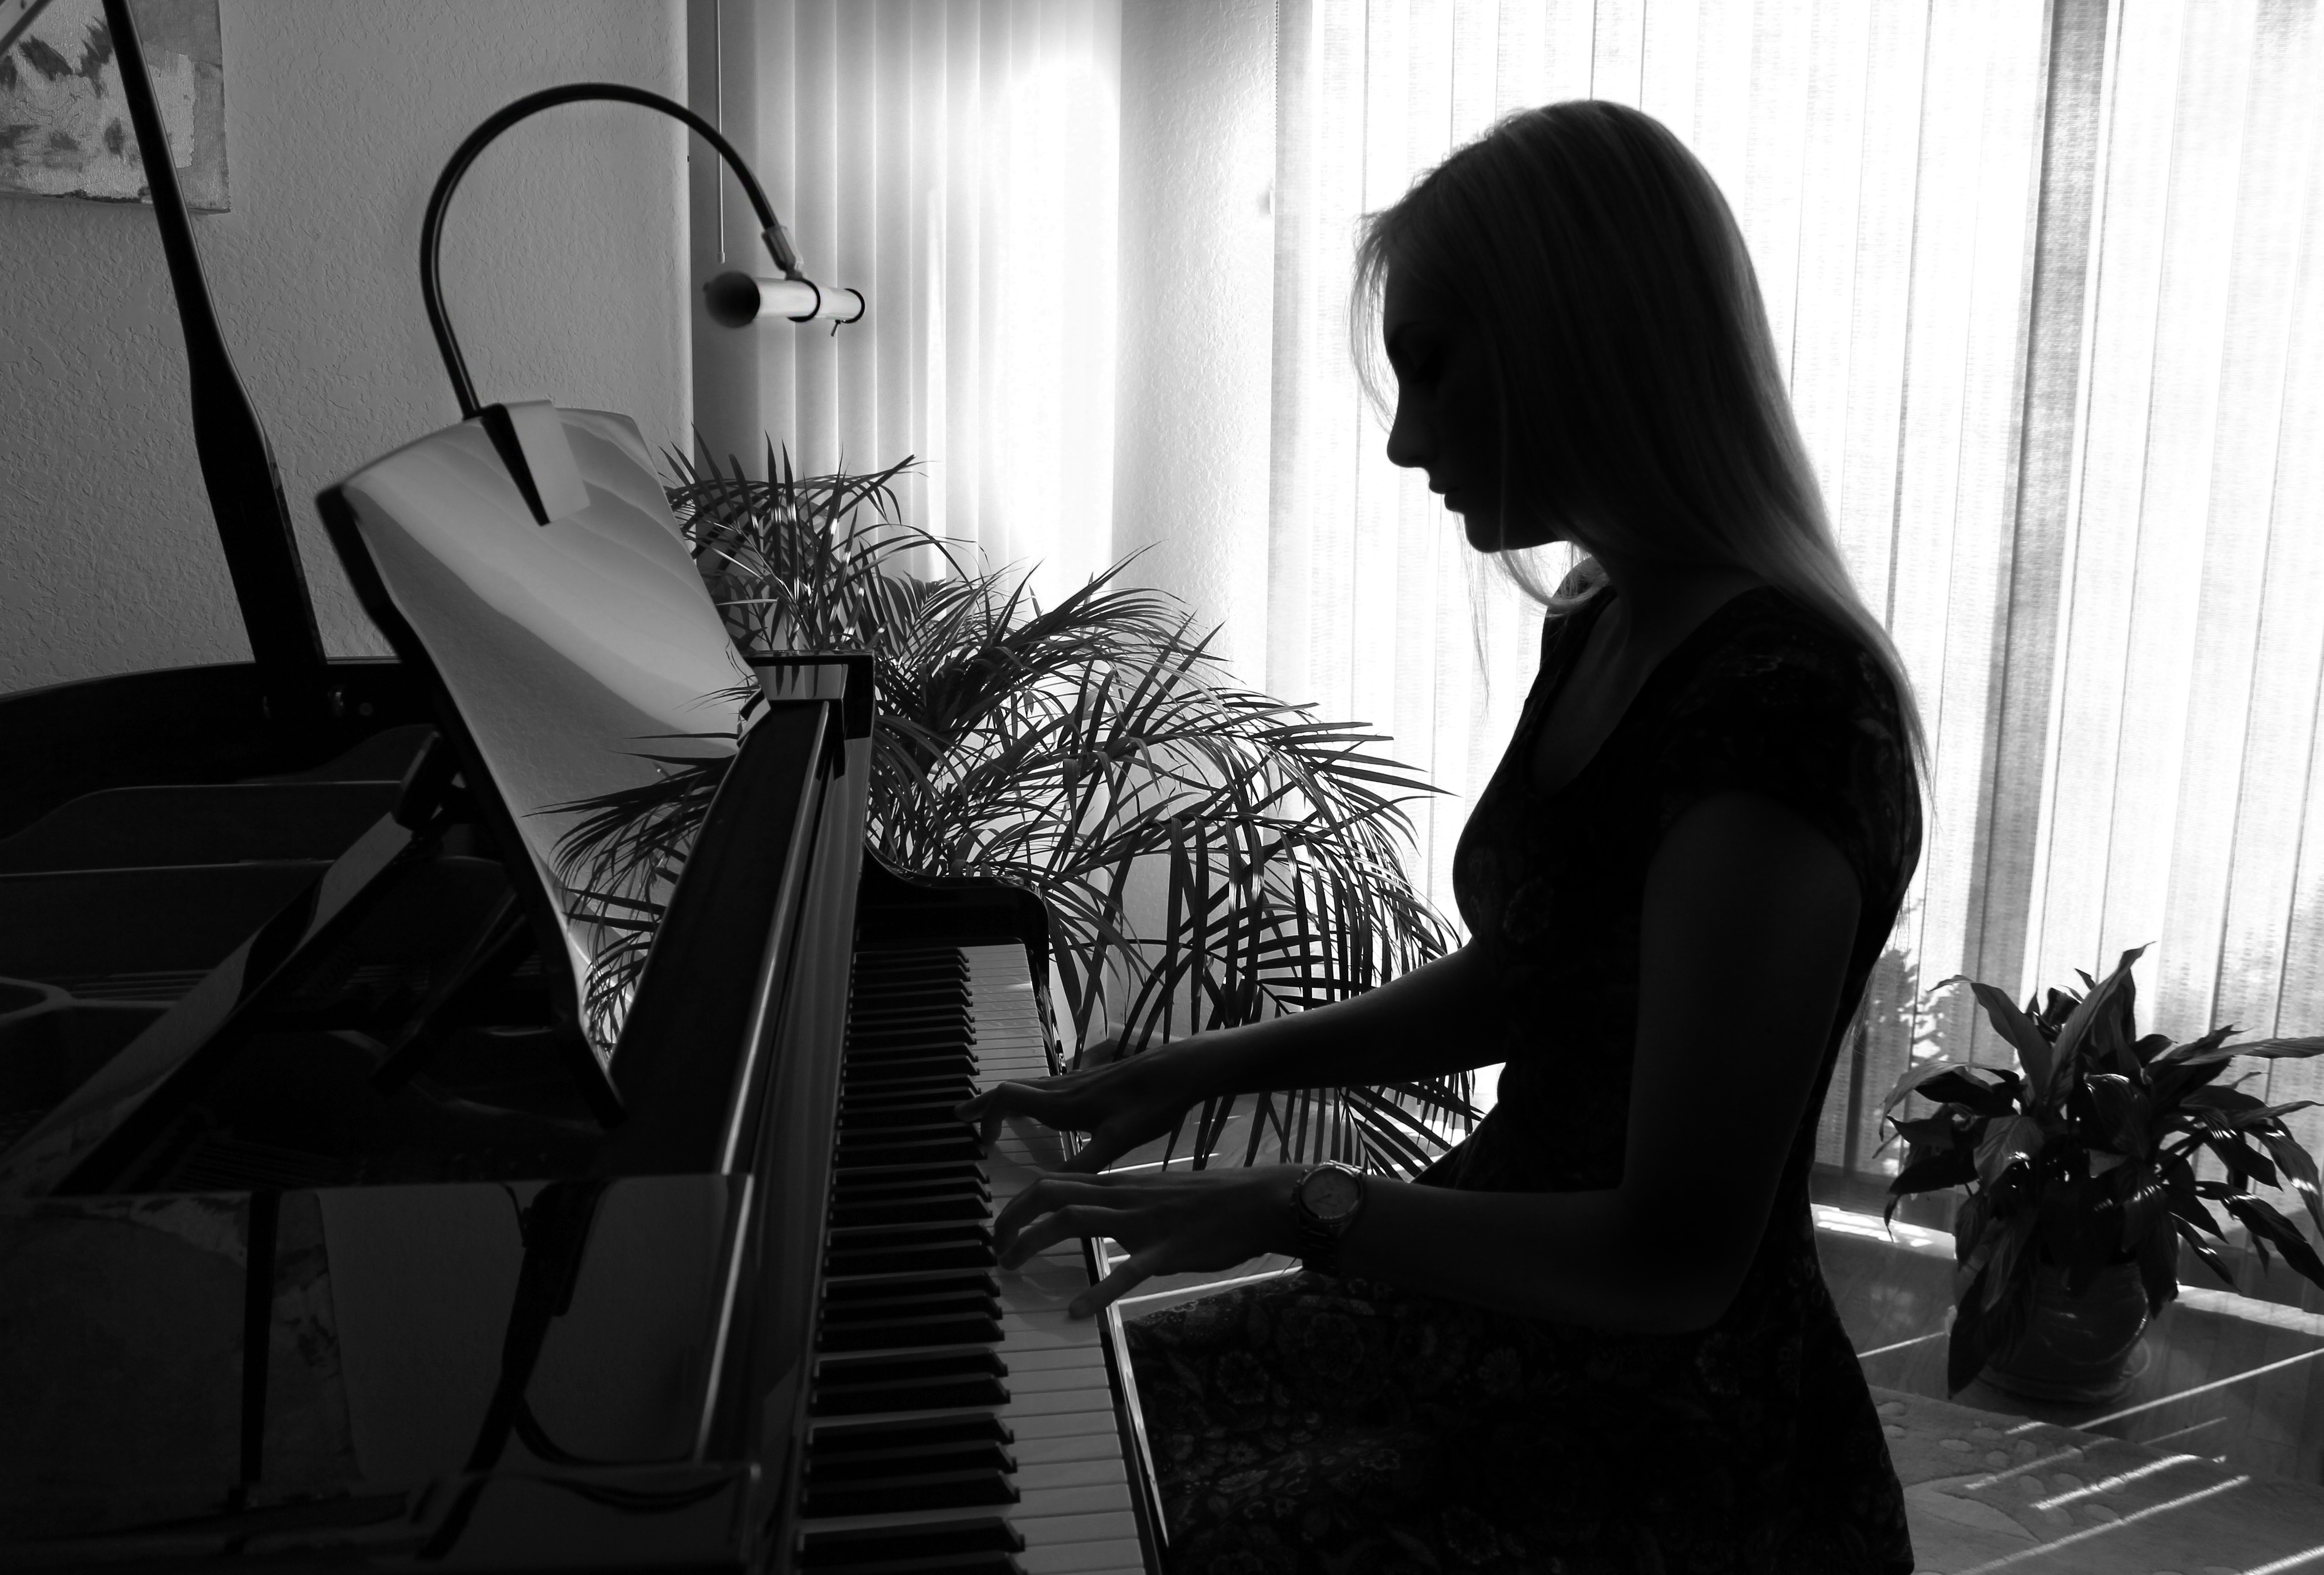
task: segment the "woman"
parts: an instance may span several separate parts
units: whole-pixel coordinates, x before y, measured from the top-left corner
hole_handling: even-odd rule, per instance
[[[1074,1310],[1088,1313],[1149,1276],[1297,1253],[1309,1272],[1180,1306],[1129,1326],[1178,1570],[1460,1569],[1905,1573],[1913,1568],[1901,1495],[1862,1376],[1819,1273],[1806,1188],[1817,1117],[1839,1048],[1919,857],[1918,723],[1899,659],[1843,567],[1794,425],[1746,246],[1709,174],[1657,121],[1611,104],[1574,101],[1511,115],[1368,220],[1356,269],[1358,343],[1376,287],[1398,392],[1388,456],[1426,472],[1480,552],[1505,553],[1563,540],[1587,555],[1548,604],[1541,671],[1508,751],[1464,831],[1453,871],[1468,944],[1359,999],[985,1093],[962,1108],[989,1131],[1011,1114],[1090,1134],[1073,1171],[1038,1182],[999,1221],[1004,1264],[1074,1236],[1111,1236],[1130,1256]],[[1211,1094],[1417,1079],[1503,1062],[1498,1104],[1470,1138],[1412,1184],[1297,1166],[1097,1175]]]

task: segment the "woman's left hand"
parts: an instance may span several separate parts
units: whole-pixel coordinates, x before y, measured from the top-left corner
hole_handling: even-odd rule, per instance
[[[996,1247],[1001,1266],[1013,1268],[1056,1242],[1073,1238],[1111,1238],[1130,1254],[1101,1281],[1069,1304],[1071,1317],[1093,1316],[1139,1284],[1154,1275],[1230,1268],[1268,1253],[1296,1256],[1299,1247],[1290,1195],[1303,1165],[1237,1166],[1131,1176],[1054,1173],[1045,1175],[1010,1202],[995,1221]]]

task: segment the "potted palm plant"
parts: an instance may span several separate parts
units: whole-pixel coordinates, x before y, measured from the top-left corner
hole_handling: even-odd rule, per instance
[[[2036,1398],[2079,1402],[2111,1398],[2130,1382],[2129,1359],[2149,1321],[2176,1294],[2180,1241],[2232,1287],[2233,1276],[2216,1248],[2227,1239],[2208,1204],[2218,1203],[2246,1228],[2264,1266],[2271,1242],[2298,1273],[2324,1286],[2324,1264],[2294,1221],[2251,1190],[2253,1183],[2292,1190],[2324,1232],[2317,1164],[2283,1125],[2282,1117],[2317,1101],[2273,1105],[2218,1081],[2234,1057],[2304,1057],[2324,1053],[2324,1037],[2273,1038],[2229,1046],[2230,1025],[2183,1044],[2135,1031],[2133,967],[2145,947],[2127,951],[2103,981],[2080,972],[2086,994],[2054,990],[2020,1009],[2002,990],[1957,975],[1937,987],[1966,982],[2018,1063],[2015,1071],[1946,1057],[1908,1070],[1886,1098],[1884,1112],[1915,1092],[1938,1107],[1919,1119],[1886,1118],[1907,1152],[1888,1190],[1893,1199],[1958,1185],[1965,1191],[1955,1215],[1955,1313],[1950,1333],[1947,1388],[1955,1393],[1981,1374],[1998,1386]],[[2225,1179],[2199,1179],[2194,1160],[2206,1150],[2221,1164]]]
[[[908,872],[1001,878],[1033,889],[1049,907],[1060,992],[1078,1044],[1119,1029],[1125,1048],[1307,1007],[1361,990],[1447,951],[1452,935],[1404,874],[1407,800],[1433,791],[1415,771],[1379,753],[1379,737],[1235,685],[1211,655],[1187,609],[1162,592],[1123,586],[1120,563],[1051,605],[1039,604],[1021,571],[987,568],[899,519],[890,483],[910,460],[872,474],[800,478],[770,450],[766,482],[671,457],[673,512],[744,657],[853,649],[872,653],[879,695],[867,835],[885,860]],[[635,937],[602,955],[590,999],[613,1009],[642,964],[646,941],[726,761],[669,758],[657,783],[590,805],[566,841],[568,877],[592,920]],[[1249,1106],[1243,1162],[1332,1156],[1408,1174],[1434,1159],[1474,1117],[1468,1074],[1422,1082],[1261,1096]],[[1216,1151],[1236,1104],[1219,1101],[1201,1110],[1185,1153],[1199,1165]]]

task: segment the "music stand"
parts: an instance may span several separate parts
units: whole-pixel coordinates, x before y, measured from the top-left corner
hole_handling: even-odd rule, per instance
[[[662,769],[651,757],[709,758],[733,754],[746,699],[759,683],[739,657],[695,567],[636,425],[625,415],[534,404],[500,407],[398,449],[318,494],[318,508],[363,604],[427,691],[486,826],[498,842],[548,976],[557,1026],[586,1053],[575,1064],[600,1111],[620,1111],[611,1072],[619,1018],[583,1010],[592,969],[619,937],[568,885],[558,844],[581,815],[573,806],[651,784]]]

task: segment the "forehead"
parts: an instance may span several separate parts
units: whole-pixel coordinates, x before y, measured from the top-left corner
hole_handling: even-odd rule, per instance
[[[1453,321],[1455,316],[1443,299],[1423,289],[1405,272],[1392,265],[1387,273],[1382,299],[1382,335],[1392,337],[1406,325],[1444,327]]]

